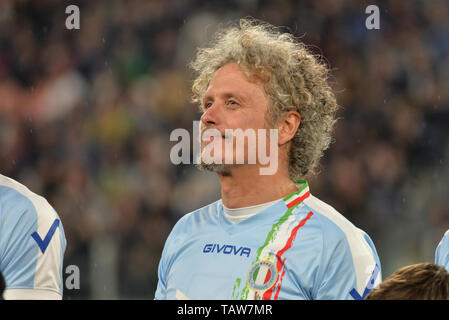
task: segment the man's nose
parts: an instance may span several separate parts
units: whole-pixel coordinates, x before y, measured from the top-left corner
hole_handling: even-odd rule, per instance
[[[218,102],[214,102],[211,106],[208,107],[202,115],[200,121],[205,125],[216,125],[218,124],[220,115],[218,114],[220,113],[219,106]]]

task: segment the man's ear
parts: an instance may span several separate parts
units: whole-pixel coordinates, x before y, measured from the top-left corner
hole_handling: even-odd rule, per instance
[[[279,117],[277,124],[278,130],[278,142],[279,146],[283,145],[287,143],[292,140],[300,125],[301,119],[300,114],[296,111],[291,110]]]

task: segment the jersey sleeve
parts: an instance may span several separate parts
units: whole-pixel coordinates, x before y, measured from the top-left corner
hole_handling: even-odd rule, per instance
[[[379,259],[370,238],[362,231],[358,229],[351,234],[340,233],[338,238],[325,236],[324,247],[321,264],[325,267],[322,270],[320,279],[315,290],[314,299],[319,300],[363,300],[370,291],[381,282],[381,271]]]
[[[169,235],[164,245],[163,251],[160,260],[158,268],[158,282],[156,290],[154,300],[167,300],[167,285],[168,277],[172,263],[176,258],[179,249],[188,233],[186,226],[190,224],[185,222],[190,218],[191,214],[186,214],[176,223]]]
[[[449,270],[449,230],[447,230],[439,244],[436,249],[435,256],[435,263],[444,267],[448,270]]]
[[[164,265],[164,254],[162,254],[158,269],[158,280],[157,287],[154,300],[165,300],[166,298],[166,274]]]
[[[44,198],[36,195],[30,197],[12,189],[6,190],[3,186],[0,192],[0,270],[3,274],[6,282],[5,299],[21,299],[28,300],[37,299],[41,300],[52,299],[62,299],[62,273],[63,257],[66,246],[66,241],[62,224],[57,214]]]

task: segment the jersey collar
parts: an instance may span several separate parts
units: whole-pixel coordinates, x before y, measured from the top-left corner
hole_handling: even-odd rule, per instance
[[[291,211],[311,195],[307,181],[303,180],[298,180],[294,182],[298,188],[295,192],[292,193],[252,216],[238,223],[233,223],[226,218],[221,200],[218,202],[220,203],[218,213],[220,223],[227,233],[234,234],[242,231],[246,231],[250,228],[259,224],[257,223],[264,219],[277,219],[270,213],[276,212],[280,219],[287,211]]]
[[[296,206],[310,196],[310,192],[308,184],[308,182],[304,180],[298,180],[294,182],[298,188],[298,190],[283,198],[283,200],[285,204],[289,209]]]

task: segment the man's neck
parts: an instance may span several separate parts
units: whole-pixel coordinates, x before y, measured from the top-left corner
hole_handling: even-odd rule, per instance
[[[273,175],[259,175],[259,169],[255,166],[236,166],[228,171],[227,174],[219,174],[221,186],[221,195],[223,204],[229,208],[239,208],[252,206],[276,200],[285,197],[298,189],[285,172],[279,172]]]

